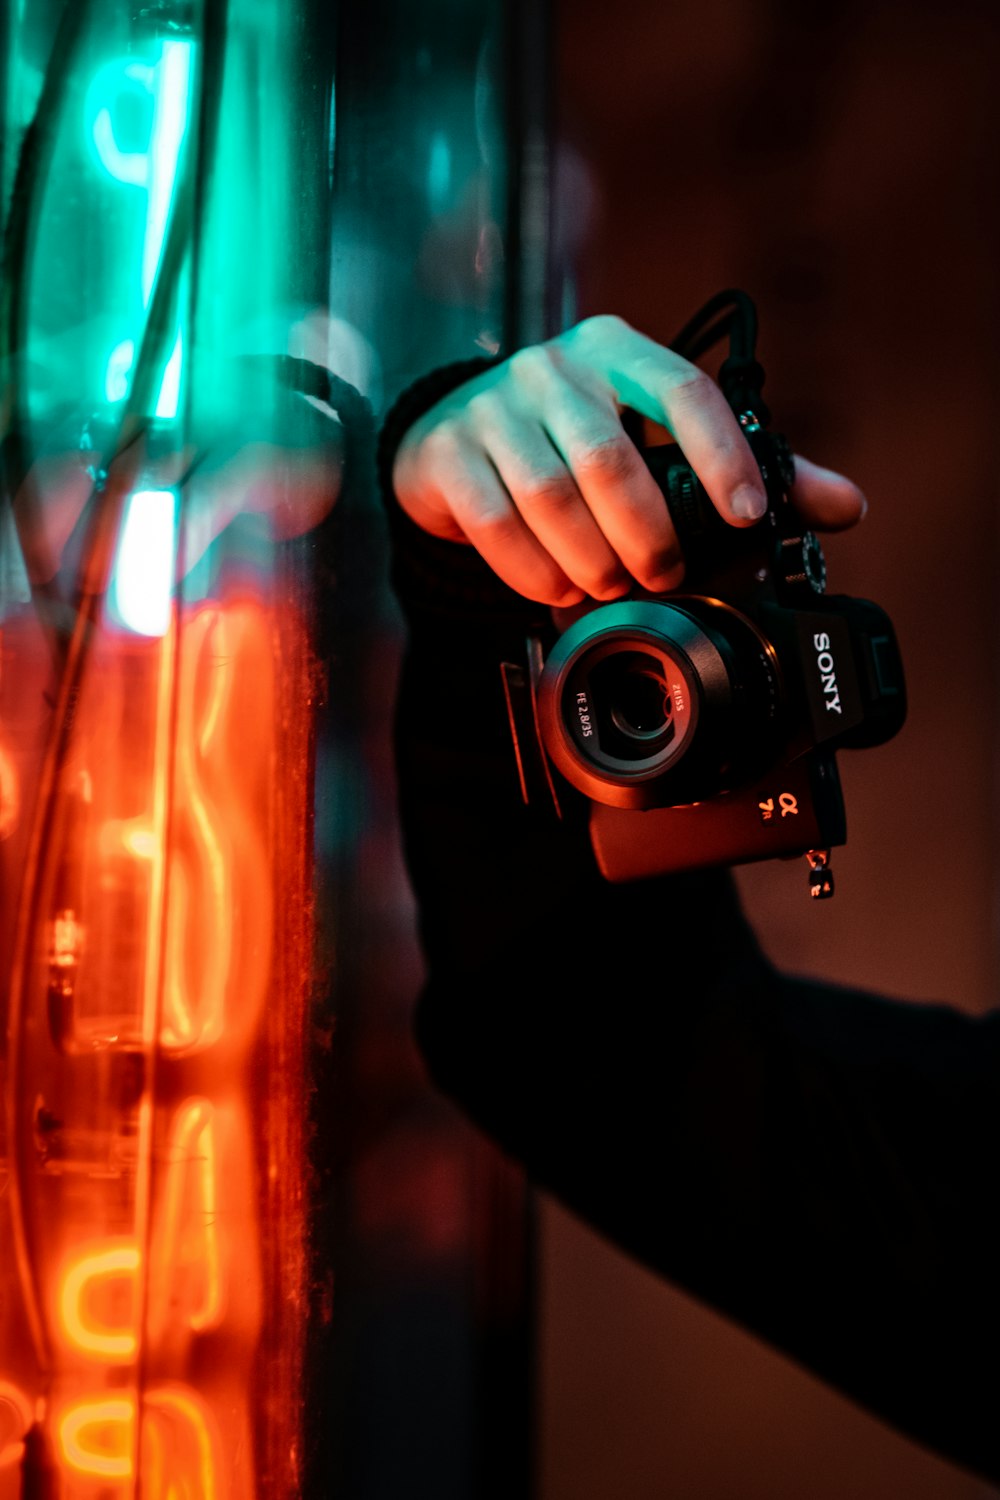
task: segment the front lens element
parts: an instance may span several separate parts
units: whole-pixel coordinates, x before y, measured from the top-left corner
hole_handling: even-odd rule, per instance
[[[628,737],[646,742],[664,736],[673,739],[673,701],[662,664],[645,653],[625,653],[607,662],[608,674],[608,706],[611,718],[617,730]]]
[[[587,761],[610,770],[617,766],[624,771],[644,769],[654,762],[664,765],[680,751],[691,721],[691,689],[682,668],[663,649],[638,647],[634,640],[600,644],[595,652],[583,652],[567,679],[563,718]]]

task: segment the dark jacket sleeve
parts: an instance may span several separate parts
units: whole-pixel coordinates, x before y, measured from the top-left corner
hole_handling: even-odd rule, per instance
[[[915,1439],[984,1475],[1000,1480],[998,1234],[994,1199],[998,1149],[998,1012],[978,1021],[945,1006],[911,1005],[780,973],[764,957],[724,870],[609,886],[596,873],[580,803],[570,798],[564,820],[521,801],[506,719],[499,662],[522,659],[525,635],[550,628],[545,614],[496,581],[471,549],[425,536],[397,510],[390,517],[395,587],[408,623],[408,641],[397,707],[397,765],[405,852],[418,905],[428,978],[416,1012],[419,1040],[432,1077],[529,1175],[624,1250],[747,1328]]]

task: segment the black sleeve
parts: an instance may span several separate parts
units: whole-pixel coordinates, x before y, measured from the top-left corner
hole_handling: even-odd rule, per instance
[[[545,613],[504,588],[469,548],[426,537],[397,510],[390,520],[395,584],[410,630],[397,708],[397,763],[405,851],[418,906],[429,976],[417,1010],[418,1037],[432,1077],[539,1183],[623,1249],[752,1331],[907,1434],[983,1475],[1000,1480],[998,1233],[993,1201],[998,1142],[997,1068],[1000,1012],[978,1021],[945,1006],[912,1005],[782,974],[765,960],[723,870],[609,886],[596,872],[580,807],[571,799],[565,821],[521,802],[506,722],[499,661],[521,658],[526,633],[547,628]]]

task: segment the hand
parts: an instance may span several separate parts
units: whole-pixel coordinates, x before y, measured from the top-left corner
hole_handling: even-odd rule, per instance
[[[718,386],[705,372],[613,316],[595,316],[543,344],[528,347],[449,394],[414,424],[398,450],[393,475],[395,492],[406,514],[431,535],[473,544],[501,579],[526,597],[556,607],[623,596],[637,583],[653,593],[677,588],[684,577],[684,562],[664,498],[622,425],[619,414],[625,405],[666,428],[679,444],[721,515],[733,526],[749,526],[763,514],[767,502],[760,473],[737,420]],[[819,530],[839,530],[855,524],[867,510],[863,494],[851,481],[796,455],[797,479],[791,495],[804,519]]]
[[[258,515],[272,540],[284,541],[315,528],[329,511],[339,494],[342,464],[339,424],[332,418],[315,425],[323,440],[288,445],[233,437],[200,451],[189,445],[154,459],[148,457],[144,436],[128,455],[143,488],[173,488],[183,483],[183,519],[177,562],[178,578],[183,577],[238,516]],[[73,450],[67,442],[61,452],[57,434],[50,450],[37,458],[12,500],[26,572],[33,586],[47,585],[65,571],[67,544],[94,487],[92,474],[111,458],[99,449]],[[78,560],[71,557],[69,567],[75,568]]]

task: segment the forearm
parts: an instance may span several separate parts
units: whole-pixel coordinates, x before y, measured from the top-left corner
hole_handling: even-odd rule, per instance
[[[993,1190],[997,1032],[947,1010],[904,1006],[776,974],[760,959],[718,874],[588,890],[527,862],[508,899],[487,886],[491,949],[477,967],[469,950],[481,921],[474,899],[454,907],[465,958],[431,970],[420,1004],[417,1033],[436,1084],[524,1167],[534,1181],[623,1250],[755,1333],[902,1430],[979,1471],[1000,1474],[993,1411],[996,1381],[983,1381],[1000,1330]],[[464,889],[476,888],[482,863],[464,861]]]
[[[989,1346],[1000,1332],[995,1257],[1000,1247],[984,1182],[999,1144],[993,1079],[1000,1042],[996,1017],[979,1026],[952,1009],[909,1006],[784,976],[764,959],[724,870],[610,886],[595,871],[581,798],[567,791],[561,824],[546,807],[522,805],[504,705],[499,662],[522,659],[526,634],[551,629],[546,612],[500,584],[470,546],[430,539],[397,515],[393,522],[396,585],[410,629],[397,715],[399,786],[406,851],[419,908],[429,976],[416,1019],[423,1052],[436,1082],[540,1183],[621,1246],[915,1436],[988,1473],[1000,1466],[985,1405],[996,1396],[971,1374],[970,1336]]]

